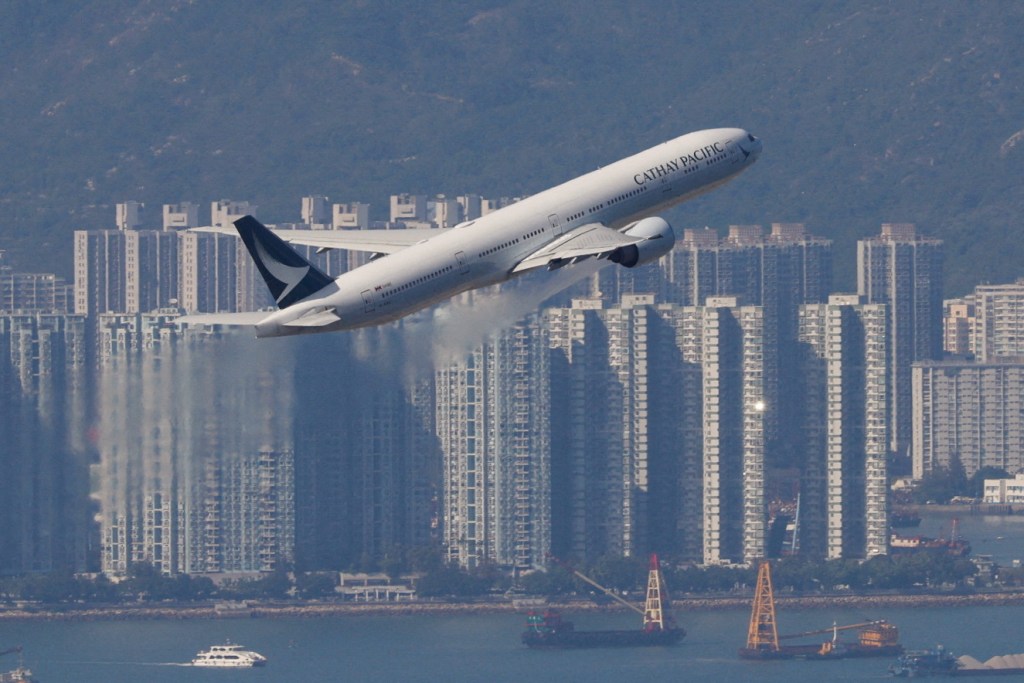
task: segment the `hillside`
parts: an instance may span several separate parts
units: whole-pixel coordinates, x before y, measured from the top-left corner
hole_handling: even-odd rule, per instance
[[[404,191],[505,195],[531,193],[682,132],[720,125],[744,126],[765,139],[765,153],[756,167],[731,186],[677,209],[669,216],[676,228],[736,223],[805,222],[812,232],[836,239],[840,286],[853,287],[853,243],[885,222],[915,222],[923,232],[947,240],[948,294],[963,293],[979,280],[1001,281],[1024,275],[1024,248],[1018,235],[1024,208],[1024,52],[1024,3],[855,2],[727,3],[468,1],[441,3],[368,2],[246,2],[106,0],[84,4],[11,2],[0,6],[0,208],[0,246],[24,270],[71,271],[71,229],[113,226],[113,203],[132,198],[152,206],[184,200],[206,203],[219,198],[250,199],[267,222],[297,220],[301,195],[324,194],[336,201],[370,201],[376,217],[384,217],[388,194]]]

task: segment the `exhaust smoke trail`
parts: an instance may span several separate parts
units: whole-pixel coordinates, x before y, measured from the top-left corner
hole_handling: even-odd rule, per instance
[[[544,301],[585,278],[591,276],[609,262],[602,260],[591,260],[555,272],[517,281],[512,285],[498,286],[466,293],[407,321],[400,327],[404,331],[405,369],[419,375],[449,365],[495,335],[532,313],[537,312]]]

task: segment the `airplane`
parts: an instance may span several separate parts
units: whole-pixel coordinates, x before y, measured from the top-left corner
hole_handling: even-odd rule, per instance
[[[234,226],[278,305],[277,311],[185,315],[179,322],[254,326],[256,338],[262,338],[355,329],[394,321],[469,290],[496,284],[536,269],[554,270],[589,259],[604,259],[630,269],[654,261],[671,250],[676,239],[672,227],[656,213],[721,186],[752,165],[762,152],[762,141],[741,128],[719,128],[688,133],[477,218],[443,229],[369,230],[270,230],[250,215],[234,221]],[[370,262],[332,279],[290,247],[288,243],[316,247],[320,251],[335,249],[359,250],[374,254]],[[232,233],[230,226],[212,226],[192,230]]]

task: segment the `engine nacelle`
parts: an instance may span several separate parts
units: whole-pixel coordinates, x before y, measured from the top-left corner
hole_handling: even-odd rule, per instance
[[[609,257],[612,262],[631,268],[648,263],[661,257],[672,249],[675,241],[675,235],[670,225],[661,217],[650,217],[641,220],[628,227],[623,233],[633,237],[646,237],[645,241],[635,244],[618,248],[613,251]]]

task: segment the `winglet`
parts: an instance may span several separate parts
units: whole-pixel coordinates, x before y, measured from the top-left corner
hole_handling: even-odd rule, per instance
[[[319,291],[332,282],[331,278],[315,267],[291,248],[280,238],[251,216],[246,215],[233,223],[279,307],[283,309]]]

